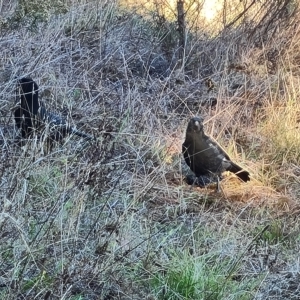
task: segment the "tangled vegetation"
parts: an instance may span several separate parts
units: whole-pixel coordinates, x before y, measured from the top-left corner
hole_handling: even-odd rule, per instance
[[[150,2],[124,0],[116,1],[89,0],[23,1],[0,1],[1,50],[0,67],[1,94],[0,107],[0,199],[1,203],[0,224],[0,299],[221,299],[298,299],[300,295],[299,274],[300,225],[299,220],[300,171],[299,96],[300,34],[298,0],[242,1],[221,1],[220,8],[212,18],[206,18],[204,1],[178,1],[174,7],[163,0]],[[16,77],[29,76],[38,82],[42,99],[97,139],[92,145],[87,145],[79,138],[70,136],[49,152],[38,138],[32,138],[21,148],[12,115],[14,107]],[[182,157],[181,148],[188,119],[199,114],[205,119],[205,131],[216,139],[236,162],[251,173],[251,182],[243,183],[233,175],[225,174],[221,184],[221,193],[217,193],[214,185],[203,188],[188,186],[184,180],[189,171]]]

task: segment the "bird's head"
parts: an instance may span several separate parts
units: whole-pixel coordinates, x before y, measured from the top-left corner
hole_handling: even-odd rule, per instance
[[[21,101],[20,102],[22,109],[29,112],[30,113],[36,115],[40,106],[39,100],[38,97],[38,90],[39,88],[35,81],[28,77],[29,78],[22,78],[18,80],[17,91],[16,96],[17,102]]]
[[[38,86],[35,81],[28,77],[29,78],[23,78],[19,79],[19,84],[21,89],[21,93],[25,95],[26,99],[29,94],[31,98],[33,94],[34,95],[38,93]]]
[[[188,124],[187,131],[192,132],[199,132],[203,131],[203,119],[200,117],[194,117],[192,118],[191,118]]]

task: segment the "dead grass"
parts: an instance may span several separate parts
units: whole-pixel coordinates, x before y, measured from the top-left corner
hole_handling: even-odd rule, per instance
[[[0,234],[2,241],[0,248],[0,299],[207,299],[269,299],[296,299],[299,295],[298,273],[299,233],[299,149],[298,106],[297,40],[289,28],[275,40],[260,47],[247,44],[241,49],[236,47],[237,33],[229,31],[227,37],[199,39],[191,37],[191,51],[187,53],[186,72],[182,70],[182,63],[168,58],[177,56],[172,41],[166,42],[149,16],[144,18],[131,11],[119,10],[116,2],[96,4],[91,1],[71,3],[64,15],[51,15],[48,23],[38,23],[35,28],[24,25],[16,30],[7,28],[2,32],[0,68],[1,72],[0,143],[0,196],[2,210],[0,214]],[[20,149],[11,112],[14,102],[15,76],[33,76],[39,84],[44,101],[69,116],[72,121],[97,138],[97,143],[88,147],[73,136],[48,153],[36,138]],[[251,182],[241,183],[236,176],[227,174],[221,184],[222,193],[216,193],[214,185],[203,189],[187,186],[184,179],[188,171],[181,154],[181,146],[189,117],[200,114],[206,118],[205,128],[227,151],[232,159],[251,172]],[[271,60],[272,45],[277,45],[281,51],[275,63]],[[183,284],[177,274],[183,273],[187,275]],[[283,36],[291,38],[284,49]],[[211,90],[207,85],[207,78],[215,85]]]

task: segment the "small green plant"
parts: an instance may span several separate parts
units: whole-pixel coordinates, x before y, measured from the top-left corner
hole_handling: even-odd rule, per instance
[[[23,289],[26,291],[33,288],[37,286],[45,286],[52,284],[53,278],[52,278],[44,271],[41,272],[41,273],[29,280],[25,281],[24,280]]]
[[[50,198],[54,195],[57,190],[58,186],[57,188],[58,183],[61,179],[62,174],[59,168],[48,168],[50,169],[45,169],[40,172],[37,172],[30,177],[29,182],[29,186],[31,189],[32,194],[37,196],[40,197],[50,197]]]
[[[196,280],[195,282],[192,266],[186,265],[185,267],[176,269],[177,268],[172,268],[167,271],[166,275],[159,276],[154,278],[152,283],[159,298],[160,299],[178,299],[179,297],[183,297],[186,299],[194,299],[196,292]]]
[[[231,263],[229,259],[225,259],[218,255],[208,254],[198,257],[193,257],[189,255],[183,255],[174,256],[166,270],[158,274],[155,274],[151,280],[151,289],[154,290],[158,299],[166,300],[173,299],[207,299],[214,300],[224,299],[230,295],[231,295],[232,299],[251,299],[251,291],[255,289],[256,283],[244,277],[238,281],[234,279],[234,276],[227,277],[227,271],[230,269]]]
[[[284,233],[284,227],[281,221],[279,220],[273,220],[275,221],[271,221],[268,227],[262,234],[260,238],[260,240],[269,244],[273,245],[284,242],[285,238]],[[257,234],[257,232],[261,231],[262,228],[266,226],[259,226],[255,229],[254,233]]]
[[[71,300],[84,300],[85,298],[81,295],[75,295],[73,296],[72,296],[68,299]]]

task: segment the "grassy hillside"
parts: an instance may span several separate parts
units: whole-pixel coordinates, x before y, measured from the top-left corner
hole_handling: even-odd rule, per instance
[[[1,49],[0,64],[1,97],[0,104],[0,199],[1,203],[0,224],[0,299],[219,299],[298,299],[300,295],[299,272],[300,224],[298,220],[300,187],[299,68],[300,27],[297,1],[261,1],[247,9],[247,1],[237,1],[243,6],[225,7],[212,19],[206,19],[202,5],[185,3],[186,16],[184,28],[178,27],[176,7],[167,7],[161,2],[152,2],[76,0],[64,1],[11,1],[0,3]],[[41,97],[48,105],[59,111],[78,127],[96,138],[94,143],[86,145],[82,139],[70,136],[49,151],[38,137],[30,140],[23,147],[19,147],[19,134],[15,127],[12,111],[15,105],[15,77],[30,76],[39,84]],[[225,174],[221,184],[221,193],[217,193],[214,184],[203,188],[188,186],[184,178],[190,171],[183,161],[181,147],[189,118],[198,114],[205,118],[205,131],[216,139],[236,162],[251,173],[251,182],[242,183],[233,174]],[[182,29],[185,33],[184,49],[180,49]]]

